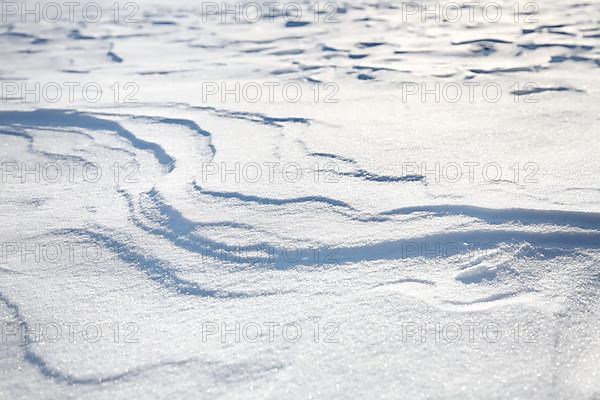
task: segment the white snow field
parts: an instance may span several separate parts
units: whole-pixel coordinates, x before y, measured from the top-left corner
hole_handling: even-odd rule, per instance
[[[73,3],[71,16],[64,2],[2,2],[0,38],[0,207],[0,399],[517,399],[600,399],[600,1],[592,0],[480,2],[476,5],[364,0],[266,5],[258,18],[253,3],[235,11],[235,2],[166,1]]]

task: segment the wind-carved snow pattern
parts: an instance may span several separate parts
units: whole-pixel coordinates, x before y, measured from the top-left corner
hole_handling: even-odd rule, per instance
[[[360,1],[336,4],[335,22],[326,24],[309,13],[292,22],[281,8],[254,23],[221,22],[219,15],[203,15],[201,4],[185,1],[140,4],[135,23],[122,21],[34,23],[10,15],[0,31],[0,83],[70,82],[97,83],[104,89],[101,100],[92,103],[78,95],[51,103],[22,92],[3,96],[0,112],[1,211],[0,298],[0,398],[346,398],[350,396],[425,398],[597,398],[600,394],[599,296],[600,292],[600,201],[598,139],[600,3],[536,1],[534,14],[511,15],[513,2],[501,2],[505,16],[500,22],[438,21],[403,14],[401,3]],[[423,84],[464,87],[460,102],[405,92]],[[221,95],[221,83],[233,88],[236,82],[262,84],[264,96],[257,102]],[[264,83],[297,84],[303,95],[297,102],[286,101],[277,88],[274,102],[267,99]],[[477,89],[471,102],[465,82],[502,87],[501,99],[491,102]],[[63,326],[61,339],[37,334],[40,326]],[[302,328],[299,340],[286,339],[281,327],[291,324]],[[82,339],[88,323],[103,328],[97,341]],[[236,324],[264,329],[252,341]],[[500,338],[481,335],[490,323],[502,328]],[[456,326],[463,328],[460,340],[447,339]],[[216,84],[219,93],[208,96],[206,83]],[[482,174],[483,166],[494,164],[491,174]],[[449,172],[461,165],[459,180]],[[277,326],[273,338],[265,326]]]

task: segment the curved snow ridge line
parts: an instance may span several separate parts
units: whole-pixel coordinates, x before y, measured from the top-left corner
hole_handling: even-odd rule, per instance
[[[217,108],[212,106],[196,106],[183,103],[174,103],[174,105],[194,110],[208,111],[212,112],[221,117],[244,120],[264,125],[277,127],[280,128],[284,127],[283,123],[297,123],[309,125],[311,124],[311,120],[303,117],[273,117],[262,113],[242,111],[234,111],[221,108]]]
[[[465,301],[446,300],[441,302],[438,307],[447,311],[466,312],[480,311],[509,306],[512,304],[520,304],[525,303],[531,306],[535,303],[537,290],[529,289],[525,289],[520,291],[515,291],[495,294],[488,296],[471,300]]]
[[[358,178],[366,181],[375,182],[393,183],[404,182],[425,182],[425,175],[420,175],[412,174],[400,176],[394,176],[380,175],[367,171],[363,169],[359,169],[351,172],[333,172],[338,175]],[[326,170],[320,172],[326,172]]]
[[[214,112],[218,115],[222,117],[245,120],[266,125],[280,128],[284,127],[283,123],[291,123],[310,124],[310,119],[302,117],[271,117],[261,113],[256,113],[237,111],[230,111],[222,109],[218,109],[213,107],[192,106],[191,109],[196,109],[209,110]]]
[[[427,213],[436,216],[465,216],[475,218],[486,222],[490,224],[498,224],[518,222],[524,224],[533,225],[550,224],[560,226],[566,226],[597,230],[600,230],[600,213],[572,211],[553,210],[531,209],[518,208],[500,209],[488,208],[466,205],[441,205],[419,206],[398,208],[380,213],[380,215],[390,216],[395,215],[404,215],[416,213]]]
[[[425,279],[413,278],[403,278],[397,280],[379,283],[380,284],[375,285],[368,289],[369,290],[392,287],[400,284],[411,283],[420,284],[430,286],[435,286],[436,282],[429,280]]]
[[[38,370],[43,376],[56,382],[63,383],[70,385],[97,385],[101,384],[122,382],[149,371],[171,366],[180,366],[199,361],[196,357],[177,361],[164,361],[159,363],[142,366],[120,373],[111,375],[91,377],[78,377],[64,373],[53,367],[40,355],[33,350],[33,342],[28,332],[32,331],[29,326],[18,305],[14,303],[6,296],[0,292],[0,302],[4,303],[20,327],[27,334],[23,335],[24,340],[18,342],[24,351],[23,360]]]
[[[19,127],[13,126],[11,128],[18,129],[23,132],[26,130],[33,130],[48,131],[61,133],[68,134],[74,134],[78,135],[83,136],[92,141],[96,140],[93,136],[80,130],[62,128],[54,127],[50,127],[46,126],[41,128],[37,126],[33,125],[19,124]]]
[[[244,229],[250,231],[254,230],[259,231],[263,231],[250,224],[243,223],[232,221],[199,222],[191,221],[189,223],[195,227],[223,227],[240,229]],[[131,194],[122,188],[118,188],[117,193],[121,194],[127,202],[129,211],[133,218],[135,218],[135,208]],[[154,188],[147,192],[146,192],[157,204],[157,208],[161,208],[165,205],[158,191]],[[143,209],[139,212],[148,218],[151,218],[147,209]],[[160,204],[155,200],[160,197]],[[157,220],[152,222],[158,222]]]
[[[105,145],[96,144],[96,146],[108,150],[118,152],[127,154],[129,156],[134,157],[137,155],[136,154],[128,150],[111,146]]]
[[[315,203],[327,204],[334,207],[333,212],[341,215],[351,220],[363,223],[378,222],[382,222],[391,221],[390,217],[379,215],[360,214],[360,211],[344,201],[322,196],[306,196],[297,198],[279,199],[248,195],[237,192],[222,192],[205,190],[194,180],[192,183],[192,189],[200,194],[210,196],[215,198],[232,199],[247,203],[254,203],[262,205],[284,206],[288,204]],[[342,210],[349,210],[350,212],[346,212]]]
[[[80,156],[68,155],[61,154],[48,152],[40,150],[36,150],[33,146],[34,140],[33,136],[26,133],[22,131],[9,131],[0,129],[0,135],[18,137],[22,138],[28,141],[28,151],[33,154],[39,154],[39,155],[53,159],[62,160],[66,160],[83,164],[91,164],[90,162]]]
[[[331,153],[319,152],[308,152],[307,155],[309,156],[323,158],[327,158],[336,160],[344,162],[351,164],[357,164],[357,162],[353,159]]]
[[[491,245],[497,246],[508,243],[523,242],[532,243],[539,247],[550,247],[558,249],[554,254],[550,254],[549,257],[558,257],[568,253],[567,249],[578,248],[600,249],[600,232],[527,232],[515,230],[491,230],[478,229],[472,230],[441,233],[403,239],[386,241],[368,245],[348,247],[337,247],[334,255],[336,263],[352,263],[382,260],[399,260],[413,258],[445,258],[475,250],[489,250]],[[438,249],[438,251],[423,252],[420,248],[433,249]]]
[[[510,299],[514,299],[521,295],[531,293],[536,291],[528,288],[528,290],[499,293],[488,296],[470,300],[445,300],[444,303],[453,305],[462,306],[477,305],[483,303],[494,303],[505,300]]]
[[[199,297],[220,298],[243,298],[252,296],[242,293],[230,292],[218,290],[213,290],[202,288],[198,283],[178,277],[173,267],[167,262],[151,256],[145,255],[138,251],[131,245],[113,238],[105,234],[91,231],[86,229],[63,229],[50,232],[57,235],[74,236],[83,237],[112,251],[126,264],[135,266],[147,276],[161,286],[174,292],[180,295]]]
[[[526,89],[514,90],[509,93],[513,94],[517,96],[522,96],[547,92],[568,92],[585,93],[585,91],[583,90],[573,88],[564,86],[542,87],[537,86],[530,88]]]
[[[199,135],[208,138],[208,147],[211,153],[211,161],[216,153],[216,149],[212,142],[212,134],[199,126],[194,120],[179,118],[174,118],[150,115],[111,113],[95,113],[98,115],[103,115],[117,117],[123,117],[130,118],[134,120],[139,120],[148,121],[152,123],[158,123],[174,125],[179,125],[187,128]]]
[[[328,260],[330,256],[335,253],[335,249],[327,248],[323,246],[316,246],[312,248],[299,248],[295,246],[289,249],[267,242],[260,242],[250,245],[229,245],[223,242],[219,242],[199,234],[195,231],[196,223],[186,218],[177,210],[164,202],[157,191],[154,190],[146,194],[153,203],[159,214],[158,218],[152,215],[148,216],[157,227],[149,227],[136,217],[133,202],[128,194],[124,194],[128,200],[132,222],[141,229],[151,234],[157,235],[169,241],[174,245],[188,251],[218,260],[226,260],[229,264],[248,266],[246,265],[269,267],[280,269],[298,266],[336,263],[335,259]],[[261,296],[278,294],[282,292],[265,292],[256,294]],[[262,255],[247,255],[243,253],[259,253]],[[302,256],[296,257],[299,253]]]
[[[73,127],[97,131],[108,131],[113,132],[126,139],[137,149],[151,152],[161,165],[169,172],[173,170],[175,163],[175,159],[168,154],[161,146],[138,138],[131,132],[124,128],[117,122],[96,117],[92,114],[72,110],[62,109],[38,109],[33,111],[0,111],[0,124],[21,125],[35,125],[39,128],[46,127],[57,127],[62,128]]]
[[[139,228],[150,234],[162,237],[176,246],[188,251],[217,260],[224,259],[235,264],[252,264],[267,265],[270,261],[268,251],[274,247],[269,244],[262,242],[254,245],[238,246],[229,246],[225,243],[213,240],[196,232],[198,224],[186,218],[177,210],[164,202],[158,192],[153,189],[147,195],[158,215],[151,215],[147,212],[141,211],[155,226],[148,226],[136,216],[135,209],[131,196],[123,191],[120,191],[128,203],[131,221]],[[265,256],[243,256],[238,253],[242,251],[264,252]],[[262,295],[269,295],[275,293],[262,293]]]
[[[149,71],[135,72],[139,75],[146,76],[162,76],[176,74],[190,72],[194,72],[198,70],[190,69],[180,69],[178,70],[153,70]]]
[[[1,267],[0,268],[0,272],[13,275],[25,275],[25,274],[19,271],[7,268]]]
[[[507,44],[511,44],[514,42],[503,40],[504,39],[488,38],[485,38],[481,39],[475,39],[456,42],[451,42],[452,45],[464,45],[469,44],[486,43]]]
[[[539,65],[535,65],[531,66],[516,67],[502,68],[482,69],[476,68],[468,69],[471,73],[480,74],[504,74],[508,73],[531,72],[537,72],[549,68]]]
[[[49,157],[62,159],[64,160],[77,161],[84,164],[91,164],[90,162],[79,156],[65,155],[37,150],[33,148],[34,137],[20,128],[35,130],[40,128],[32,126],[20,125],[18,126],[12,126],[13,131],[9,131],[0,129],[0,135],[6,135],[10,136],[21,137],[29,141],[28,147],[30,152],[44,155]],[[93,136],[83,132],[79,132],[72,130],[57,129],[45,127],[41,130],[48,131],[54,131],[64,133],[68,133],[80,135],[94,141]],[[135,158],[136,154],[126,149],[99,144],[94,142],[95,146],[112,151],[124,153]]]
[[[191,105],[187,103],[179,102],[160,103],[146,102],[147,103],[131,104],[127,105],[131,108],[140,108],[150,106],[165,108],[171,108],[175,107],[187,110],[210,112],[220,117],[234,119],[243,120],[258,124],[280,128],[284,127],[283,123],[293,123],[309,125],[314,121],[312,119],[303,117],[274,117],[258,112],[238,111],[210,106],[199,106]],[[122,116],[135,117],[135,115],[130,114],[108,113],[96,113],[99,115]],[[98,110],[99,109],[108,107],[97,106]]]
[[[316,172],[318,172],[334,174],[340,176],[344,176],[358,178],[365,181],[376,182],[394,183],[403,182],[426,182],[426,178],[424,175],[416,174],[412,174],[400,176],[378,175],[380,174],[373,173],[361,168],[359,168],[353,171],[343,172],[337,171],[337,169],[321,169]],[[297,142],[301,145],[308,156],[315,157],[332,159],[354,165],[358,165],[358,163],[353,159],[335,154],[323,152],[311,152],[303,141],[299,140]]]
[[[239,40],[229,41],[229,44],[237,45],[238,44],[265,44],[278,43],[284,40],[290,40],[294,41],[305,38],[304,36],[292,35],[283,36],[278,38],[272,39],[250,40],[252,39]]]
[[[594,49],[594,46],[588,45],[582,45],[570,43],[556,43],[531,43],[517,44],[518,47],[523,48],[529,50],[536,50],[542,48],[549,48],[554,47],[565,48],[571,50],[575,50],[590,51]]]
[[[323,203],[335,207],[339,207],[355,211],[356,209],[346,202],[323,196],[316,195],[281,199],[251,195],[247,195],[239,192],[224,192],[207,190],[198,185],[195,179],[192,183],[193,188],[200,193],[206,195],[217,198],[232,199],[238,200],[244,202],[250,202],[262,205],[274,205],[279,206],[291,204],[306,203]]]
[[[150,190],[140,194],[139,206],[140,210],[139,213],[155,224],[162,227],[166,226],[175,232],[186,233],[190,233],[199,228],[209,228],[218,227],[238,229],[254,232],[277,237],[279,239],[284,240],[287,238],[276,235],[264,229],[255,226],[251,224],[232,221],[199,222],[190,220],[184,217],[182,213],[171,205],[167,204],[160,192],[155,187]],[[136,211],[131,195],[124,190],[119,188],[117,192],[123,195],[128,204],[129,211],[132,217],[137,219],[141,223],[135,216]],[[143,196],[151,202],[152,209],[141,204],[141,199]],[[161,217],[157,219],[157,214],[151,211],[156,211]],[[186,228],[182,231],[179,229],[184,226]],[[172,217],[177,221],[171,221]],[[176,222],[175,225],[171,223]]]
[[[29,33],[23,32],[14,31],[14,25],[10,24],[7,30],[1,33],[0,32],[0,36],[8,36],[10,37],[31,40],[29,43],[35,45],[42,45],[47,44],[48,40],[42,37],[35,35]],[[3,17],[3,23],[6,22]]]
[[[134,119],[140,119],[147,120],[151,121],[155,123],[159,123],[183,126],[193,131],[201,136],[208,138],[208,147],[211,153],[211,161],[216,154],[216,149],[212,142],[212,134],[209,132],[201,128],[195,121],[187,119],[163,117],[142,115],[132,115],[131,117]]]

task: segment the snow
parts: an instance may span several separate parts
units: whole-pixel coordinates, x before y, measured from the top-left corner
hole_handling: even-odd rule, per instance
[[[304,15],[297,21],[280,10],[255,22],[222,20],[197,1],[122,3],[116,19],[112,2],[102,2],[103,19],[87,22],[75,5],[75,20],[37,22],[2,3],[0,38],[0,104],[0,399],[327,398],[597,398],[600,394],[600,174],[599,139],[600,2],[543,1],[516,4],[501,0],[503,15],[497,23],[483,19],[478,6],[472,23],[465,10],[457,22],[421,20],[419,11],[397,2],[352,0],[315,15],[310,3],[299,3]]]

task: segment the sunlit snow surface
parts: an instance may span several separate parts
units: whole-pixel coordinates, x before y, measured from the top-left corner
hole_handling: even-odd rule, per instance
[[[105,92],[98,103],[64,97],[56,103],[11,95],[0,104],[1,211],[0,316],[0,398],[142,398],[476,398],[597,399],[600,395],[600,152],[600,6],[598,1],[538,1],[537,22],[513,22],[511,2],[502,2],[507,17],[496,23],[465,18],[456,23],[403,19],[399,2],[340,2],[335,23],[324,24],[305,13],[304,24],[289,24],[281,15],[255,23],[221,23],[217,15],[203,21],[201,2],[171,1],[141,4],[134,24],[106,19],[97,23],[22,23],[11,16],[0,32],[0,82],[98,83]],[[286,102],[277,90],[274,102],[203,96],[203,83],[298,82],[304,96],[296,103]],[[497,83],[504,91],[498,103],[483,100],[480,91],[455,103],[416,96],[403,100],[406,83]],[[136,103],[114,100],[110,85],[118,84],[124,97],[129,81],[137,86]],[[46,179],[9,173],[13,165],[42,166]],[[88,322],[104,328],[98,341],[82,339],[82,329]],[[63,338],[54,341],[50,330],[36,340],[35,326],[62,326]],[[484,179],[482,165],[498,164],[503,176]],[[525,83],[537,84],[536,103],[525,103]],[[325,102],[325,83],[337,84],[336,103]],[[52,243],[65,251],[58,262],[42,250]],[[94,177],[89,165],[100,165],[103,177],[87,183],[81,176]],[[236,331],[242,334],[206,335],[209,326]],[[53,180],[52,163],[62,165],[62,179]],[[449,165],[462,165],[463,176],[456,181]],[[432,171],[437,163],[447,171],[439,180]],[[470,180],[465,163],[480,163]],[[298,341],[293,327],[283,336],[285,324],[303,329]],[[244,174],[222,174],[223,169],[235,170],[237,162]],[[76,324],[71,341],[64,324]],[[81,256],[85,248],[102,256]],[[265,324],[277,324],[272,338]],[[324,90],[314,99],[315,82]],[[16,327],[28,334],[6,334]],[[280,166],[291,166],[286,179]],[[257,324],[263,336],[254,341]],[[258,164],[262,179],[253,179]],[[457,324],[463,335],[454,341]]]

